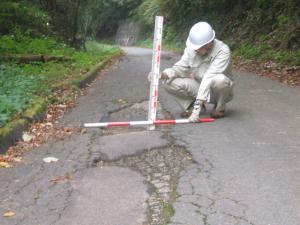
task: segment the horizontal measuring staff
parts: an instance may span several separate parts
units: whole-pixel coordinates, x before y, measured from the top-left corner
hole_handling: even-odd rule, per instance
[[[178,124],[193,123],[187,119],[177,119],[175,120],[164,120],[146,121],[138,121],[120,122],[113,122],[95,123],[86,123],[85,122],[84,127],[89,128],[104,127],[108,127],[127,126],[135,126],[150,125],[154,125],[173,124]],[[199,118],[198,122],[200,123],[207,122],[214,122],[214,119],[212,118]]]

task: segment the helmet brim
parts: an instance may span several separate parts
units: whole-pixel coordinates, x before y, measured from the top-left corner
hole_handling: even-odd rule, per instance
[[[189,49],[190,48],[194,50],[196,50],[211,42],[215,39],[215,32],[213,29],[213,35],[211,39],[205,43],[201,45],[196,45],[191,42],[189,38],[188,37],[186,41],[186,45]]]

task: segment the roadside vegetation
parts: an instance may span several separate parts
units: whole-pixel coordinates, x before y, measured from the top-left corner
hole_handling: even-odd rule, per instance
[[[265,0],[249,1],[245,0],[205,1],[194,0],[190,1],[160,0],[143,0],[137,11],[137,16],[150,27],[152,15],[161,14],[165,16],[164,38],[163,47],[181,53],[185,46],[185,41],[191,26],[198,21],[206,21],[213,25],[218,38],[224,41],[229,45],[233,52],[234,64],[236,68],[255,72],[272,78],[293,86],[300,85],[300,5],[299,1],[293,0]],[[149,36],[149,38],[140,42],[141,45],[151,47],[152,36]]]
[[[10,56],[10,61],[2,62],[0,66],[0,126],[4,126],[7,122],[15,117],[29,106],[38,97],[45,97],[48,101],[52,103],[57,100],[52,94],[53,90],[62,89],[71,85],[82,77],[91,67],[100,62],[107,60],[120,52],[119,48],[90,41],[86,43],[86,51],[79,51],[53,39],[49,38],[38,39],[34,39],[26,37],[17,41],[14,37],[2,36],[0,39],[0,51],[2,56]],[[28,59],[29,61],[35,59],[33,56],[39,56],[41,60],[23,63],[19,62],[20,56],[23,56],[22,60]],[[57,59],[47,61],[47,56],[50,60],[55,55]]]
[[[78,49],[68,44],[58,35],[53,32],[49,27],[50,17],[36,6],[29,4],[24,1],[17,2],[10,2],[0,1],[1,6],[0,13],[1,34],[0,40],[0,127],[4,126],[10,121],[16,118],[25,110],[34,103],[37,98],[44,98],[49,104],[59,100],[54,95],[55,90],[71,87],[76,88],[74,84],[80,80],[94,65],[106,61],[120,53],[120,48],[92,41],[87,41]]]
[[[239,69],[245,69],[269,76],[289,85],[300,85],[300,3],[296,0],[259,0],[255,1],[241,0],[213,0],[209,1],[201,0],[180,1],[176,0],[124,0],[120,1],[98,0],[14,0],[8,1],[0,0],[0,129],[9,122],[17,118],[40,97],[44,99],[50,104],[62,100],[57,98],[55,92],[69,88],[75,88],[81,78],[95,65],[108,60],[120,53],[120,49],[104,43],[112,43],[121,21],[134,21],[141,26],[138,45],[152,47],[153,29],[155,15],[163,15],[165,19],[163,47],[178,52],[182,52],[185,46],[185,41],[191,26],[198,21],[207,21],[215,28],[218,38],[229,44],[233,52],[235,66]]]
[[[157,12],[166,15],[165,40],[166,44],[172,43],[175,47],[183,48],[190,27],[195,23],[201,20],[207,21],[212,24],[216,31],[217,37],[227,42],[234,51],[235,56],[241,56],[247,59],[253,59],[264,62],[271,60],[277,63],[292,66],[300,66],[300,5],[299,1],[293,0],[267,0],[249,1],[245,0],[207,1],[188,1],[180,2],[172,0],[145,0],[139,9],[140,18],[150,25],[150,17]]]

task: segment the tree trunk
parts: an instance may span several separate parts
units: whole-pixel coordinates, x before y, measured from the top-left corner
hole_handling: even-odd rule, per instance
[[[78,20],[79,12],[80,8],[81,0],[77,0],[75,8],[74,19],[73,17],[72,32],[72,40],[71,45],[76,48],[80,48],[80,46],[78,46],[78,41],[76,35],[77,37],[78,27]]]

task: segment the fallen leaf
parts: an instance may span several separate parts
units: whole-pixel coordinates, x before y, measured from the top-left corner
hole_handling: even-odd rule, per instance
[[[11,211],[8,211],[4,213],[3,216],[6,217],[11,217],[15,216],[15,212]]]
[[[0,162],[0,168],[10,168],[11,166],[9,163],[5,162]]]
[[[69,102],[68,105],[69,108],[72,108],[76,106],[76,103],[74,102]]]
[[[63,108],[64,109],[68,106],[64,104],[60,104],[56,106],[59,108]]]
[[[53,116],[52,115],[48,113],[46,116],[46,119],[51,119]]]
[[[54,162],[58,162],[56,161],[60,160],[54,157],[47,157],[43,159],[44,162],[49,163]]]
[[[127,104],[128,102],[126,100],[122,99],[118,99],[117,102],[121,104]]]
[[[53,127],[53,124],[50,122],[48,122],[47,121],[46,126]]]
[[[30,142],[33,138],[33,136],[26,132],[22,135],[22,137],[23,141],[28,142]]]
[[[54,184],[56,184],[63,181],[67,180],[71,180],[73,179],[71,175],[68,173],[67,173],[63,176],[57,176],[53,179],[49,181],[52,182]]]
[[[22,161],[22,157],[15,157],[12,159],[16,162],[21,162]]]
[[[68,133],[72,131],[71,128],[67,127],[65,127],[63,128],[64,132],[67,132]]]
[[[192,160],[192,157],[191,156],[187,156],[188,161],[189,160]]]

